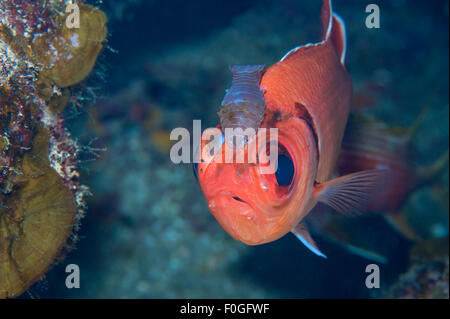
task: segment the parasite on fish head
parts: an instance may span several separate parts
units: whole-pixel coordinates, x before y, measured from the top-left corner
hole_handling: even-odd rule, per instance
[[[263,119],[265,110],[265,102],[263,93],[259,87],[261,78],[263,73],[264,65],[231,65],[230,69],[232,73],[232,86],[227,90],[218,113],[222,130],[225,132],[226,140],[229,143],[234,144],[234,136],[238,146],[242,146],[248,142],[256,133]]]

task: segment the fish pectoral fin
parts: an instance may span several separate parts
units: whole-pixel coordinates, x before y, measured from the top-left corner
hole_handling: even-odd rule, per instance
[[[323,254],[317,246],[315,242],[312,238],[306,225],[303,221],[295,227],[291,231],[304,245],[314,253],[319,256],[325,258],[327,258],[327,256]]]
[[[387,170],[374,169],[376,170],[368,170],[342,176],[326,182],[317,184],[314,187],[314,195],[318,201],[326,204],[330,206],[338,212],[345,215],[358,215],[366,211],[370,200],[375,194],[382,182],[387,176]]]

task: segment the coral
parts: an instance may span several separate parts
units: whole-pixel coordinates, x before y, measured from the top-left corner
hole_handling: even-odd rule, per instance
[[[449,261],[448,257],[440,260],[435,260],[431,262],[418,264],[413,265],[406,274],[402,275],[399,280],[391,289],[387,296],[389,298],[421,298],[430,299],[432,298],[449,299]]]
[[[64,125],[64,120],[60,113],[67,104],[71,92],[61,89],[81,82],[89,75],[103,46],[106,35],[106,16],[99,10],[91,6],[79,3],[80,15],[80,28],[69,29],[66,25],[64,11],[66,5],[73,1],[34,1],[9,0],[0,2],[0,205],[0,298],[17,296],[42,277],[45,273],[71,246],[76,239],[76,232],[85,209],[84,198],[89,189],[79,183],[78,161],[79,147]]]
[[[46,66],[40,75],[49,79],[59,87],[64,87],[71,86],[80,82],[90,73],[95,63],[99,53],[103,47],[102,43],[106,36],[106,29],[104,26],[106,22],[106,17],[104,13],[92,7],[84,5],[80,5],[80,28],[75,28],[69,29],[63,21],[59,22],[62,26],[54,41],[50,41],[51,34],[45,34],[36,36],[32,44],[33,57]]]
[[[48,269],[58,256],[66,243],[68,234],[71,234],[75,217],[76,205],[71,191],[65,187],[60,177],[49,165],[48,156],[48,140],[49,136],[45,129],[40,128],[33,140],[32,150],[16,163],[17,168],[22,174],[13,176],[10,180],[14,185],[14,191],[7,195],[1,195],[7,207],[0,207],[0,263],[1,267],[0,288],[0,296],[13,296],[21,293],[28,285],[41,277]]]
[[[449,268],[448,245],[448,237],[441,238],[425,240],[415,245],[411,251],[411,266],[405,274],[401,275],[397,282],[392,285],[386,295],[389,298],[421,298],[430,299],[432,298],[449,299]]]

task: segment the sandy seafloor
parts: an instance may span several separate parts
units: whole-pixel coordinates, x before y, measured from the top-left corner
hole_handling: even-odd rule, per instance
[[[311,253],[290,234],[275,242],[259,246],[247,246],[234,240],[223,230],[210,213],[189,165],[174,165],[169,161],[167,135],[173,127],[191,127],[193,119],[201,119],[205,128],[216,125],[218,107],[231,78],[227,65],[235,63],[272,65],[293,47],[320,40],[320,1],[205,1],[110,1],[102,6],[109,15],[109,43],[86,87],[80,87],[82,108],[74,106],[66,112],[67,123],[79,142],[92,147],[83,156],[83,178],[93,194],[79,234],[80,241],[64,261],[49,272],[45,280],[33,286],[30,292],[33,297],[103,298],[335,298],[399,297],[403,295],[392,290],[392,285],[409,285],[407,289],[417,289],[415,272],[408,256],[413,243],[401,236],[380,217],[374,217],[360,226],[373,234],[390,259],[381,266],[381,288],[375,291],[365,287],[365,268],[371,261],[353,254],[315,233],[316,242],[329,257],[326,261]],[[373,98],[375,105],[367,110],[392,125],[409,126],[425,106],[429,111],[413,142],[414,160],[420,164],[429,164],[448,148],[449,135],[448,70],[448,1],[378,1],[381,11],[381,28],[368,30],[364,25],[366,1],[334,1],[334,9],[345,19],[348,35],[347,68],[353,80],[355,93]],[[448,236],[448,210],[434,196],[432,185],[413,193],[403,208],[415,214],[418,233],[427,238]],[[423,260],[419,267],[429,270],[442,288],[439,293],[423,297],[448,297],[448,253],[437,261]],[[64,286],[65,266],[70,263],[79,264],[81,272],[81,288],[69,290]],[[448,167],[432,184],[439,185],[448,203]]]

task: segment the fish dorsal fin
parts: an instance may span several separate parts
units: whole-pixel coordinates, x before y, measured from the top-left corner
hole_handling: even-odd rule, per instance
[[[344,64],[345,57],[346,51],[346,33],[345,24],[342,18],[338,15],[332,11],[332,7],[331,0],[324,0],[323,3],[321,17],[323,32],[322,38],[323,42],[331,41],[334,46],[342,64]]]
[[[291,231],[304,245],[314,253],[319,256],[325,258],[327,258],[320,250],[317,246],[315,242],[312,238],[306,225],[304,222],[301,222],[292,230]]]
[[[332,7],[331,0],[323,0],[321,15],[322,31],[322,40],[325,41],[329,38],[332,30],[333,25],[332,14]]]
[[[333,16],[331,33],[329,38],[332,42],[335,48],[340,60],[341,64],[344,65],[346,52],[346,34],[345,25],[343,19],[336,14],[334,12]]]
[[[340,60],[341,64],[344,64],[345,57],[346,51],[346,34],[345,25],[343,19],[339,17],[336,13],[333,13],[332,8],[331,0],[323,0],[322,10],[321,14],[322,32],[322,41],[317,43],[310,43],[305,45],[299,46],[289,51],[280,61],[281,62],[301,49],[324,44],[329,41],[332,43]]]

